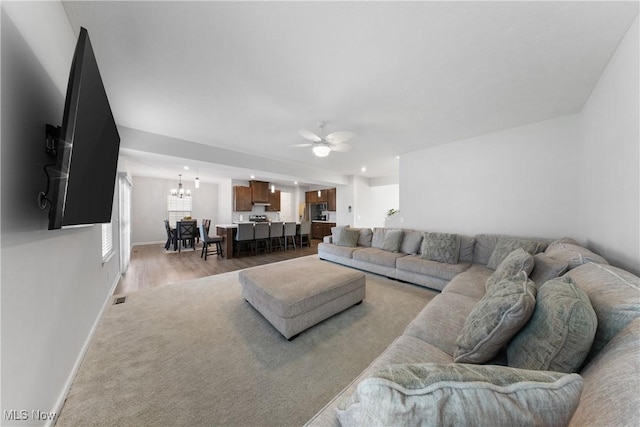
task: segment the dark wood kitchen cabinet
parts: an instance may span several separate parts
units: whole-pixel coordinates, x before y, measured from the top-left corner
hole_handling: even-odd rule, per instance
[[[234,186],[234,211],[252,211],[251,188],[249,187],[238,186]]]
[[[274,212],[279,212],[281,209],[281,191],[279,190],[275,190],[275,192],[269,192],[268,201],[269,205],[265,207],[266,212],[267,211]]]
[[[251,195],[253,203],[268,203],[270,191],[269,190],[269,183],[262,181],[250,181]]]
[[[335,212],[337,210],[336,195],[336,188],[331,188],[325,191],[327,191],[327,210]]]
[[[331,228],[336,226],[336,223],[322,222],[312,222],[312,239],[321,239],[325,236],[331,235]]]

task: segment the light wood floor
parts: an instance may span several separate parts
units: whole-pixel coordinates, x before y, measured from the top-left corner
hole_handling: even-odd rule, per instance
[[[165,250],[163,244],[142,245],[133,247],[129,266],[127,271],[116,287],[114,294],[128,293],[212,275],[314,254],[317,254],[317,246],[320,240],[311,240],[311,247],[284,250],[276,250],[266,254],[259,252],[258,255],[243,254],[239,257],[230,259],[220,258],[215,255],[209,255],[206,261],[200,257],[201,247],[198,243],[195,250],[187,249],[179,253]]]

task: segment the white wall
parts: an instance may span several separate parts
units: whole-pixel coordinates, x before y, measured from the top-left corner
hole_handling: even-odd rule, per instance
[[[607,258],[612,263],[638,274],[640,263],[639,203],[638,68],[638,19],[633,25],[606,69],[581,113],[417,151],[403,156],[400,161],[400,209],[405,227],[470,234],[498,233],[552,237],[571,236]]]
[[[576,204],[578,183],[577,170],[577,117],[573,115],[430,148],[402,156],[400,162],[400,214],[404,219],[404,227],[428,230],[469,234],[488,233],[504,233],[545,237],[559,237],[577,234]]]
[[[36,195],[47,186],[42,167],[51,161],[44,154],[44,127],[46,123],[61,125],[68,77],[76,39],[61,4],[57,2],[24,3],[2,2],[2,63],[2,160],[1,324],[2,418],[5,411],[26,410],[31,418],[31,410],[55,411],[59,409],[92,330],[119,276],[119,235],[114,231],[116,255],[103,265],[101,253],[101,226],[48,231],[47,212],[36,207]],[[45,421],[30,419],[20,425],[43,425]]]
[[[580,235],[598,253],[640,274],[640,209],[639,205],[640,183],[639,104],[638,100],[640,72],[638,62],[639,42],[638,17],[626,35],[592,93],[582,112],[581,121],[580,179],[581,185],[579,209],[583,214]]]
[[[143,244],[166,241],[166,233],[163,221],[168,218],[167,213],[167,196],[172,188],[177,188],[177,180],[172,180],[134,176],[132,190],[132,244]],[[210,219],[215,223],[219,223],[216,217],[218,210],[218,184],[200,182],[200,189],[195,189],[193,181],[183,181],[183,188],[192,192],[192,217],[199,220]]]

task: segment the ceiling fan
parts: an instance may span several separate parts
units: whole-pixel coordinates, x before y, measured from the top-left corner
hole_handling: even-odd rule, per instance
[[[320,129],[320,136],[310,131],[302,129],[298,133],[304,138],[312,142],[309,143],[297,144],[293,147],[304,147],[311,146],[314,154],[319,157],[325,157],[332,151],[342,152],[349,151],[352,147],[345,142],[355,137],[355,133],[347,131],[337,131],[323,137],[326,121],[322,121],[317,124]]]

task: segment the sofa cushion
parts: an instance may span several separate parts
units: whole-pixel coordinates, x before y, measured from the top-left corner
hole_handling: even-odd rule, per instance
[[[473,258],[475,243],[475,238],[471,236],[459,235],[460,241],[459,262],[473,262]]]
[[[566,272],[568,268],[568,263],[566,262],[554,259],[543,253],[539,253],[534,256],[534,266],[530,276],[531,280],[539,287],[550,280],[560,276]]]
[[[541,426],[567,425],[579,403],[583,382],[579,375],[521,370],[499,366],[482,366],[462,364],[425,364],[391,365],[379,370],[361,382],[348,400],[338,407],[337,414],[342,426],[361,425],[458,425],[462,423],[473,425],[482,420],[496,426],[532,425]]]
[[[529,275],[534,267],[534,259],[532,255],[521,248],[518,248],[507,255],[504,259],[498,266],[493,274],[487,279],[486,284],[487,289],[491,285],[505,279],[516,275],[524,271]]]
[[[391,252],[399,252],[401,245],[403,237],[403,230],[399,229],[390,229],[385,231],[384,239],[383,243],[380,247],[380,249]]]
[[[468,314],[472,311],[478,300],[473,298],[451,293],[440,293],[411,321],[404,330],[404,334],[418,338],[435,346],[444,352],[450,355],[453,362],[453,355],[456,349],[456,338],[461,332]]]
[[[512,236],[508,235],[488,234],[479,234],[475,236],[475,244],[474,249],[473,262],[487,265],[491,256],[500,240],[509,239],[514,239],[527,242],[534,241],[538,246],[537,252],[543,252],[552,241],[553,240],[542,238]]]
[[[376,264],[382,266],[394,268],[396,267],[396,260],[401,257],[405,257],[406,254],[398,252],[391,252],[371,247],[372,248],[359,248],[353,252],[353,259],[356,260]]]
[[[353,247],[348,247],[340,246],[333,244],[323,242],[318,244],[318,252],[319,256],[326,254],[342,257],[343,258],[352,259],[354,252],[359,248]]]
[[[399,270],[403,270],[415,273],[441,278],[447,280],[451,280],[458,274],[463,272],[469,268],[470,263],[465,263],[451,264],[424,259],[417,255],[410,255],[398,259],[396,265]]]
[[[497,355],[501,349],[529,320],[534,310],[536,291],[535,285],[528,279],[526,273],[522,273],[489,286],[485,294],[480,301],[476,304],[466,320],[463,329],[456,342],[457,348],[454,354],[454,361],[458,363],[484,363]]]
[[[423,236],[423,233],[419,231],[408,230],[404,230],[404,234],[400,248],[400,252],[413,255],[419,253]]]
[[[499,239],[497,244],[488,261],[487,265],[489,268],[496,269],[507,256],[515,250],[520,248],[532,255],[536,253],[540,245],[537,241],[515,238],[505,237]]]
[[[609,264],[606,259],[584,247],[570,243],[556,241],[549,245],[545,252],[546,255],[557,260],[565,262],[569,265],[570,270],[588,262],[591,262],[603,264]]]
[[[479,301],[484,295],[486,291],[485,284],[488,278],[493,272],[493,270],[479,264],[472,264],[469,269],[458,275],[449,282],[442,291],[442,293],[453,293],[471,297]]]
[[[350,247],[358,247],[358,240],[360,236],[360,230],[358,229],[346,228],[339,231],[337,240],[334,241],[335,244],[339,246]]]
[[[584,386],[580,404],[570,423],[570,427],[595,426],[640,426],[640,401],[639,397],[640,383],[640,364],[638,360],[640,353],[640,318],[636,318],[615,336],[589,364],[585,366],[581,374],[584,380]]]
[[[424,232],[420,252],[420,256],[425,259],[435,261],[452,264],[458,263],[460,240],[457,234],[444,233]]]
[[[572,279],[576,286],[586,292],[589,297],[592,306],[598,318],[598,324],[592,347],[587,360],[591,360],[617,333],[623,329],[635,318],[640,317],[640,278],[622,269],[608,265],[588,263],[566,272],[566,276]]]
[[[509,343],[507,352],[509,366],[535,370],[548,370],[562,372],[578,372],[590,350],[597,327],[597,318],[586,293],[575,286],[570,278],[557,278],[547,282],[538,289],[536,305],[533,315],[528,323]]]

